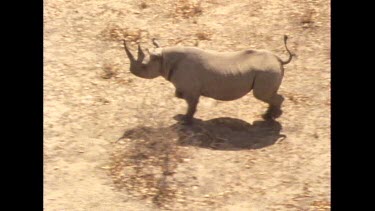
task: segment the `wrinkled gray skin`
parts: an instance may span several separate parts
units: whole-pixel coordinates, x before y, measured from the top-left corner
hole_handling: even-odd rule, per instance
[[[200,96],[210,97],[217,100],[228,101],[239,99],[248,93],[253,89],[253,95],[258,99],[269,104],[269,107],[263,118],[267,120],[277,118],[282,114],[281,105],[284,99],[278,92],[284,73],[283,65],[288,64],[294,55],[289,50],[286,45],[287,37],[285,34],[284,39],[285,47],[289,54],[289,59],[284,61],[272,53],[264,50],[246,50],[235,52],[218,52],[191,47],[170,47],[160,48],[156,40],[152,40],[156,48],[152,51],[145,54],[138,44],[138,57],[136,60],[128,49],[125,40],[124,43],[125,51],[130,61],[130,71],[135,75],[142,78],[151,79],[161,76],[173,83],[176,89],[175,96],[186,100],[188,107],[187,112],[183,119],[185,124],[191,124]]]

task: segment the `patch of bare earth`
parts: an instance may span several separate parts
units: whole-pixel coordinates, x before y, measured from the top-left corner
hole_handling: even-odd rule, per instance
[[[325,0],[249,1],[208,0],[204,1],[182,0],[174,1],[170,0],[114,1],[97,0],[57,1],[45,0],[44,8],[44,210],[268,210],[330,210],[330,2]],[[139,42],[146,48],[152,48],[151,38],[156,37],[162,46],[182,45],[222,51],[232,51],[252,48],[271,50],[283,58],[287,58],[283,43],[283,34],[289,34],[288,48],[299,56],[286,66],[284,81],[279,91],[285,98],[282,116],[274,122],[264,122],[260,116],[268,107],[250,94],[236,101],[223,102],[201,97],[194,125],[190,127],[179,124],[174,117],[185,112],[185,102],[174,97],[174,87],[162,78],[151,80],[137,78],[128,71],[129,65],[122,46],[122,39],[127,40],[134,53]]]

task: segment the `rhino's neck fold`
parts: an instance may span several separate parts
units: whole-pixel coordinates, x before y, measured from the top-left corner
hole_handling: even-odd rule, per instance
[[[169,70],[167,73],[167,80],[170,81],[171,81],[171,78],[173,74],[175,68],[173,67],[170,69]]]
[[[173,73],[176,68],[176,64],[173,59],[174,58],[168,58],[168,55],[167,55],[163,53],[162,58],[163,61],[162,62],[161,74],[166,80],[171,81],[171,77],[173,76]]]

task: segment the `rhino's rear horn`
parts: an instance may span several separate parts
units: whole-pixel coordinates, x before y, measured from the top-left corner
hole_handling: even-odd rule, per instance
[[[145,55],[139,43],[138,46],[138,61],[142,61],[144,59]]]
[[[133,62],[135,61],[134,57],[131,53],[127,47],[126,42],[127,41],[123,40],[125,51],[130,61]]]

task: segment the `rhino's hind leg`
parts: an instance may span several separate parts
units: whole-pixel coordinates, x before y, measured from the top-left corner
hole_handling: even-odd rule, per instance
[[[274,119],[280,117],[282,113],[281,106],[284,100],[284,97],[280,95],[276,92],[274,91],[273,93],[269,94],[263,90],[261,90],[254,88],[253,93],[254,93],[254,97],[268,104],[269,104],[269,109],[268,107],[267,111],[261,116],[266,120]]]
[[[276,93],[268,100],[269,107],[265,113],[261,116],[266,120],[274,119],[280,117],[282,114],[281,105],[284,100],[284,97]]]
[[[175,92],[175,97],[182,99],[183,99],[183,93],[180,91],[176,89]]]
[[[265,73],[257,75],[253,86],[253,93],[254,97],[270,105],[269,106],[269,107],[265,114],[261,116],[266,120],[274,119],[280,117],[282,113],[281,106],[284,100],[283,96],[279,95],[277,92],[279,88],[281,83],[282,77],[279,75],[273,73],[269,73],[265,72]]]

